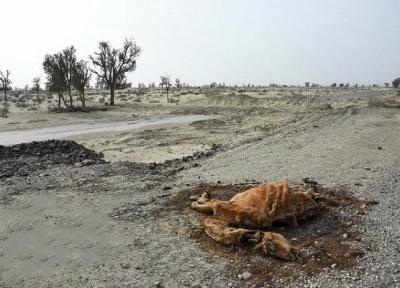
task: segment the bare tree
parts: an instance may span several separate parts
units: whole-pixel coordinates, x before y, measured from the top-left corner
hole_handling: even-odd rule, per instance
[[[85,96],[85,89],[89,84],[91,76],[91,72],[89,67],[88,66],[87,62],[81,60],[74,65],[72,72],[72,86],[77,90],[79,98],[82,104],[83,109],[84,108],[86,107]]]
[[[36,77],[34,78],[33,79],[33,88],[36,90],[37,94],[37,102],[41,101],[40,100],[40,84],[41,80],[40,77]]]
[[[161,80],[160,85],[162,88],[165,87],[165,89],[167,97],[167,103],[169,103],[169,92],[170,88],[172,85],[170,81],[170,77],[167,75],[165,76],[161,76]]]
[[[1,70],[0,73],[0,83],[2,88],[4,92],[4,100],[6,103],[7,99],[7,90],[8,90],[11,83],[12,83],[10,79],[9,78],[10,74],[11,74],[9,70],[6,70],[6,71],[5,75]]]
[[[177,78],[175,81],[175,85],[178,90],[179,90],[183,87],[182,86],[180,79]]]
[[[75,68],[77,60],[76,59],[76,49],[72,46],[65,49],[61,52],[62,57],[61,58],[61,68],[63,72],[65,78],[66,86],[68,93],[70,101],[70,106],[73,107],[73,100],[71,91],[72,89],[72,85],[73,71]]]
[[[43,64],[43,68],[47,76],[47,81],[46,86],[48,90],[53,91],[57,91],[58,95],[58,108],[61,109],[61,100],[66,107],[68,106],[63,95],[66,89],[67,85],[65,76],[64,71],[62,67],[63,57],[61,53],[58,53],[53,55],[46,55]]]
[[[99,51],[94,53],[90,58],[93,64],[98,69],[94,69],[91,71],[106,84],[110,90],[110,105],[115,105],[114,96],[115,87],[118,80],[125,77],[125,73],[134,71],[136,68],[136,59],[140,54],[141,50],[134,41],[126,39],[122,49],[112,49],[108,42],[99,42]]]

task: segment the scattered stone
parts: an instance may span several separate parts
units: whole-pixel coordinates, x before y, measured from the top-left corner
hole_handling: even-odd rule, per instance
[[[323,103],[325,104],[321,104],[319,107],[320,110],[329,110],[334,108],[328,103]]]
[[[238,275],[238,278],[241,280],[247,280],[251,277],[251,273],[250,273],[246,271],[247,272],[243,272],[243,273]]]
[[[120,266],[121,264],[121,268],[126,269],[128,269],[132,266],[128,263],[121,263]]]
[[[351,258],[360,256],[364,256],[365,254],[365,252],[360,249],[352,249],[348,251],[345,255],[346,257]]]

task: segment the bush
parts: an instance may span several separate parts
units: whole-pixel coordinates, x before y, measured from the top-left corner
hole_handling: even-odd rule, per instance
[[[4,118],[8,117],[9,110],[9,106],[8,102],[3,102],[2,108],[0,110],[0,117]]]
[[[393,80],[392,83],[393,87],[397,89],[400,85],[400,78],[397,78]]]

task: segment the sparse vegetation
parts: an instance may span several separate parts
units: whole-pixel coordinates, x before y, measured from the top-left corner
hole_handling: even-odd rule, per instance
[[[58,109],[61,109],[61,101],[67,108],[68,106],[65,100],[64,95],[65,90],[67,85],[66,80],[64,73],[63,66],[63,57],[61,53],[50,55],[46,55],[43,64],[43,68],[47,76],[47,81],[46,86],[49,91],[56,91],[58,94]]]
[[[9,109],[9,103],[6,101],[5,100],[2,104],[2,106],[0,110],[0,117],[4,118],[8,117]]]
[[[91,77],[91,73],[89,68],[86,62],[82,60],[77,63],[76,64],[73,68],[72,79],[72,83],[73,87],[77,90],[78,96],[82,104],[82,108],[86,109],[85,98],[85,89],[89,84],[90,79]]]
[[[400,84],[400,77],[395,79],[392,81],[392,84],[395,89],[399,88]]]
[[[40,100],[40,81],[41,81],[40,77],[36,77],[34,78],[33,79],[33,87],[35,90],[37,94],[37,102],[41,101]]]
[[[86,61],[77,61],[75,48],[72,46],[65,49],[61,52],[51,55],[46,55],[43,64],[44,71],[47,75],[47,81],[46,86],[49,91],[56,91],[58,94],[58,109],[61,109],[61,104],[62,102],[68,111],[74,110],[72,91],[73,87],[77,91],[79,100],[81,101],[83,109],[85,106],[85,98],[84,91],[89,82],[91,74]],[[68,91],[69,101],[69,105],[64,96],[65,91]]]
[[[6,71],[4,74],[1,70],[0,73],[0,79],[1,89],[3,90],[4,94],[4,100],[6,103],[7,99],[7,92],[10,88],[10,84],[12,83],[9,77],[11,73],[9,72],[11,71],[7,70]]]
[[[167,99],[167,103],[171,102],[170,101],[169,96],[169,91],[172,85],[170,79],[171,78],[167,75],[163,76],[161,76],[161,81],[159,85],[161,86],[161,88],[162,90],[164,86],[165,88]]]

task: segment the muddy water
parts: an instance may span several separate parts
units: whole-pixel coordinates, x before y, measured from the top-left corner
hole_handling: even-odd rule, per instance
[[[87,134],[103,132],[111,132],[120,131],[143,128],[143,127],[166,124],[183,124],[190,123],[197,121],[207,120],[213,118],[212,116],[202,115],[184,115],[180,116],[158,116],[146,117],[129,121],[124,121],[101,123],[91,123],[68,125],[48,127],[29,130],[17,130],[2,132],[0,132],[0,145],[11,145],[35,141],[42,141],[52,139],[61,139],[73,136]]]

